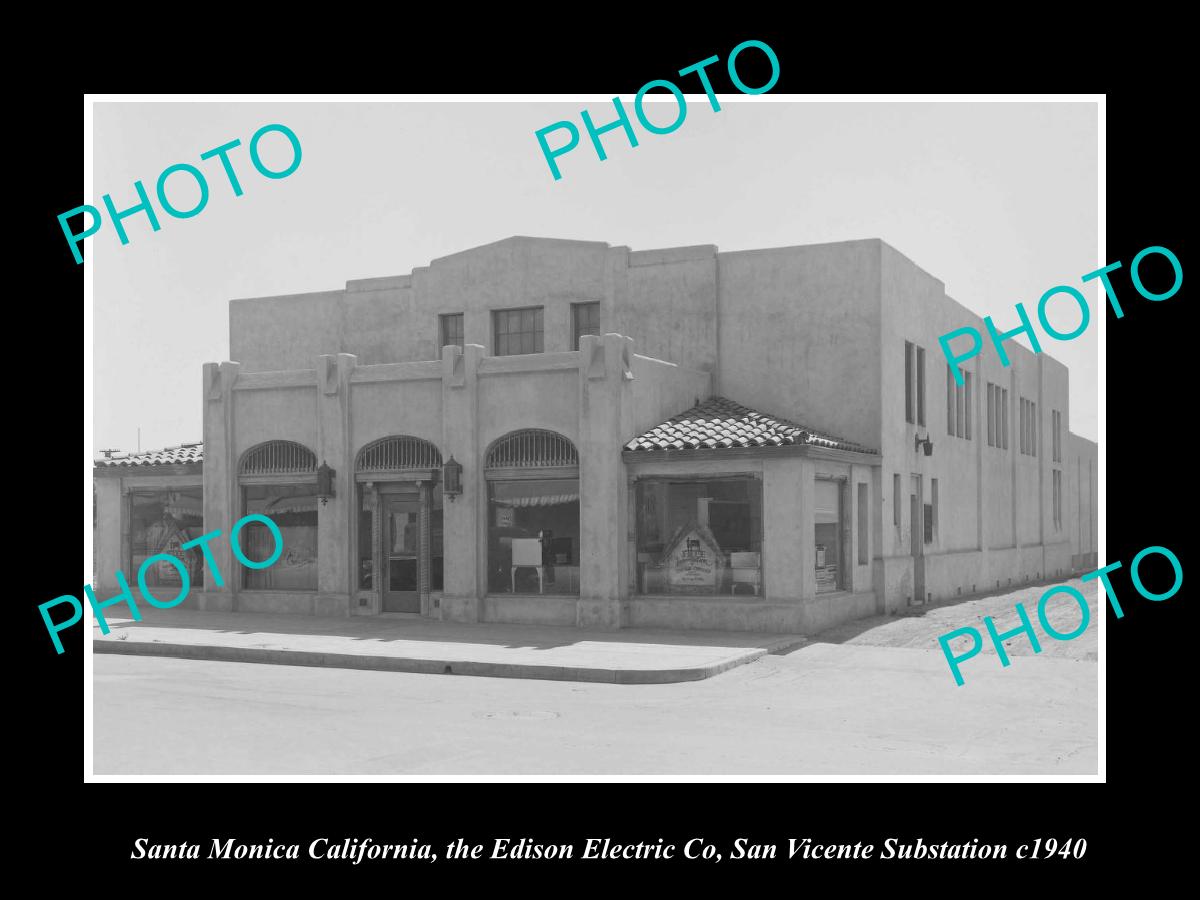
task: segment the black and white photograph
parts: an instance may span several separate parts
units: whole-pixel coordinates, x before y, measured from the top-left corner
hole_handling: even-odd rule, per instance
[[[745,47],[746,78],[707,91],[694,71],[623,97],[92,97],[87,205],[62,219],[64,257],[84,256],[90,301],[90,593],[78,595],[89,665],[90,778],[408,777],[907,779],[1036,776],[1102,781],[1102,643],[1104,506],[1101,335],[1105,315],[1102,97],[792,95],[765,90],[766,50]],[[1125,304],[1131,265],[1148,295],[1169,292],[1175,256],[1159,247],[1118,272]],[[46,643],[65,635],[71,603],[45,609]]]

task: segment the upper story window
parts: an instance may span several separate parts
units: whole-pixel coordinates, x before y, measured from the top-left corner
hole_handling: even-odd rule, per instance
[[[972,440],[973,377],[971,372],[963,371],[964,384],[959,387],[948,364],[946,369],[947,401],[947,435],[960,437],[968,440]]]
[[[579,350],[580,340],[583,335],[600,335],[600,302],[585,302],[572,304],[572,323],[573,333],[572,350]]]
[[[493,314],[494,354],[498,356],[537,353],[543,352],[543,307],[528,307],[519,309],[495,310]]]
[[[1021,397],[1021,437],[1020,452],[1026,455],[1037,456],[1037,414],[1036,403]]]
[[[1061,435],[1062,413],[1056,410],[1052,410],[1052,458],[1054,462],[1062,462],[1062,448]]]
[[[460,313],[440,315],[439,319],[440,341],[439,347],[454,345],[463,347],[465,342],[464,327],[464,314]]]
[[[907,422],[925,426],[925,352],[923,348],[906,341],[905,346],[905,413]]]

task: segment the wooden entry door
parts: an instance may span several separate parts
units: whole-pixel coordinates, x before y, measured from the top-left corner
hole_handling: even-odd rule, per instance
[[[421,613],[420,592],[420,495],[415,486],[411,491],[382,494],[382,611],[387,612]]]

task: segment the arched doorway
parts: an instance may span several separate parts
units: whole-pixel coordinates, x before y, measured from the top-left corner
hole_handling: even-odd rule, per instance
[[[362,448],[356,457],[357,589],[374,595],[380,612],[428,613],[430,593],[443,589],[442,495],[438,477],[442,462],[441,453],[433,443],[411,436],[390,436],[371,443]]]

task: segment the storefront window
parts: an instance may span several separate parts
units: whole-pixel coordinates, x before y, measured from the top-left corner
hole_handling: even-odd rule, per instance
[[[842,590],[842,509],[841,494],[842,482],[819,478],[815,483],[815,497],[814,520],[816,593]]]
[[[489,528],[488,593],[530,593],[577,595],[579,591],[580,514],[578,478],[553,479],[489,480],[488,524]],[[435,555],[440,556],[440,528],[435,528]],[[436,514],[440,525],[440,508]],[[435,573],[440,567],[435,562]]]
[[[258,513],[269,517],[281,531],[283,542],[282,555],[268,568],[258,570],[242,567],[245,588],[251,590],[317,590],[317,501],[315,484],[293,485],[272,485],[244,485],[244,514]],[[245,556],[255,562],[267,560],[275,549],[274,538],[266,526],[257,522],[246,523],[239,533],[239,543]]]
[[[203,506],[202,487],[132,493],[131,498],[130,537],[130,579],[135,578],[145,559],[162,554],[174,556],[184,562],[192,590],[204,585],[203,553],[199,546],[184,551],[182,545],[203,535]],[[144,580],[151,590],[160,586],[179,588],[182,580],[179,568],[167,561],[160,560],[147,569]],[[168,600],[173,593],[155,592]]]
[[[642,594],[679,594],[702,595],[761,594],[761,481],[748,477],[683,480],[650,479],[637,482],[637,589]]]

